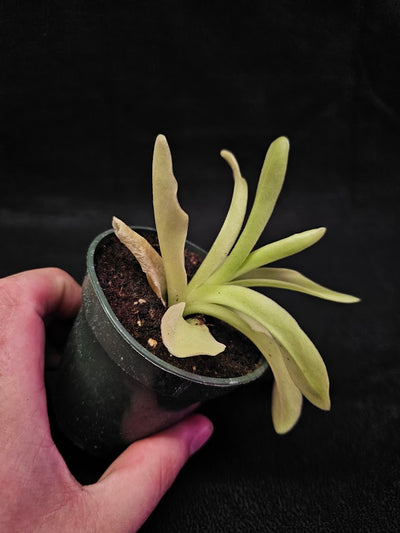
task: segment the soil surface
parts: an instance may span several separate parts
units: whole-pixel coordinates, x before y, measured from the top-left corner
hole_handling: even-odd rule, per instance
[[[217,356],[198,356],[186,358],[178,358],[171,355],[162,343],[160,325],[165,308],[148,284],[139,264],[131,253],[112,233],[97,248],[95,258],[96,272],[101,286],[116,316],[128,332],[141,344],[158,357],[181,369],[201,375],[213,377],[235,377],[247,374],[260,365],[260,353],[248,339],[230,326],[212,317],[205,316],[201,317],[216,339],[226,345],[225,351]],[[185,262],[188,279],[192,277],[202,260],[198,254],[185,250]],[[155,233],[142,232],[149,242],[159,251]]]

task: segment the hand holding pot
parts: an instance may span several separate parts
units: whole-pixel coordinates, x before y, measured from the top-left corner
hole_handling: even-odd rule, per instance
[[[44,378],[45,322],[72,318],[80,306],[80,287],[69,275],[59,269],[47,268],[22,273],[0,280],[0,531],[135,531],[141,526],[169,487],[188,458],[204,444],[212,433],[211,421],[200,415],[195,415],[160,433],[132,444],[112,464],[97,483],[83,487],[73,478],[51,437],[47,410]]]

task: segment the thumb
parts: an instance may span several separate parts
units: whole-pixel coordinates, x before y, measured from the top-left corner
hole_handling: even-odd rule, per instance
[[[189,417],[174,426],[155,435],[136,442],[129,446],[111,465],[96,484],[86,488],[96,498],[98,514],[97,519],[100,530],[120,532],[127,531],[136,531],[143,524],[175,479],[180,470],[191,455],[197,451],[208,440],[212,433],[213,427],[209,419],[198,414]]]

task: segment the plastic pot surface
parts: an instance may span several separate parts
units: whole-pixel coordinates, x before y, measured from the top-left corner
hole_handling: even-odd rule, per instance
[[[114,232],[110,230],[101,234],[91,243],[87,255],[87,270],[82,289],[82,305],[70,334],[51,396],[56,421],[63,433],[79,447],[96,455],[116,454],[134,441],[163,429],[178,421],[204,401],[214,398],[260,377],[268,367],[264,360],[255,371],[244,376],[233,378],[212,378],[198,375],[181,370],[155,356],[140,344],[126,331],[113,312],[100,286],[95,270],[94,259],[96,248],[101,241]],[[187,247],[203,256],[206,252],[188,242]],[[150,228],[136,227],[135,230],[155,231]]]

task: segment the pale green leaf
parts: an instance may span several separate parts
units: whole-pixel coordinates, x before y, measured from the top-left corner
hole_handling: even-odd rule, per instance
[[[129,250],[134,256],[139,263],[148,280],[149,284],[155,293],[162,301],[165,306],[166,292],[166,280],[162,258],[146,239],[133,230],[117,217],[113,217],[112,224],[117,237]]]
[[[265,265],[290,256],[302,251],[311,246],[321,239],[326,232],[326,228],[322,227],[294,234],[286,238],[271,243],[252,251],[237,272],[235,277],[241,276],[245,273]]]
[[[231,285],[220,285],[216,286],[203,286],[198,288],[187,303],[186,311],[188,314],[197,312],[196,307],[197,302],[202,300],[205,302],[228,306],[251,317],[265,327],[271,334],[275,340],[287,350],[286,365],[295,384],[309,401],[318,407],[326,410],[330,409],[329,388],[329,380],[325,365],[316,347],[290,314],[270,298],[246,287],[242,287]]]
[[[195,319],[184,320],[183,315],[185,306],[185,302],[181,302],[168,308],[163,317],[161,323],[161,330],[163,343],[171,354],[180,358],[202,355],[214,356],[224,351],[225,345],[217,341],[211,334],[207,326]]]
[[[261,173],[254,202],[246,224],[238,240],[227,259],[223,264],[213,275],[210,279],[210,283],[219,284],[232,279],[258,240],[268,221],[272,213],[283,184],[287,165],[289,146],[288,138],[280,137],[271,144],[268,150]]]
[[[260,324],[251,318],[230,308],[215,304],[206,304],[199,306],[199,312],[211,316],[213,316],[229,324],[251,340],[264,356],[268,363],[273,373],[275,381],[273,386],[271,411],[274,427],[277,433],[282,434],[288,432],[296,423],[300,417],[302,406],[302,394],[291,378],[283,359],[281,349],[267,330]]]
[[[162,135],[158,135],[155,143],[153,159],[153,201],[155,221],[166,278],[168,297],[168,306],[172,305],[185,299],[187,282],[184,260],[184,251],[188,225],[188,216],[181,208],[177,198],[177,183],[173,173],[172,158],[166,138]]]
[[[274,427],[277,433],[282,434],[286,433],[291,430],[298,420],[301,414],[302,406],[302,393],[294,383],[284,362],[283,354],[287,354],[286,350],[281,346],[276,343],[269,331],[260,324],[250,317],[242,315],[252,329],[253,333],[248,333],[248,337],[253,341],[263,354],[271,367],[275,380],[273,385],[271,410]]]
[[[287,383],[282,377],[279,381],[275,379],[272,390],[272,405],[271,407],[272,419],[275,430],[278,434],[284,434],[290,431],[299,419],[302,411],[303,397],[301,392],[293,382],[288,373],[287,376]],[[283,368],[285,366],[282,361]]]
[[[241,175],[239,166],[233,154],[226,150],[222,150],[221,155],[228,163],[233,171],[234,185],[233,195],[229,209],[224,222],[218,235],[209,251],[188,286],[189,291],[207,281],[209,277],[223,262],[227,256],[236,240],[241,229],[246,212],[247,202],[247,183]]]
[[[283,268],[270,268],[266,267],[253,270],[230,282],[235,285],[247,287],[269,287],[286,289],[305,293],[313,296],[341,303],[355,303],[360,301],[359,298],[332,290],[316,283],[294,270]]]

